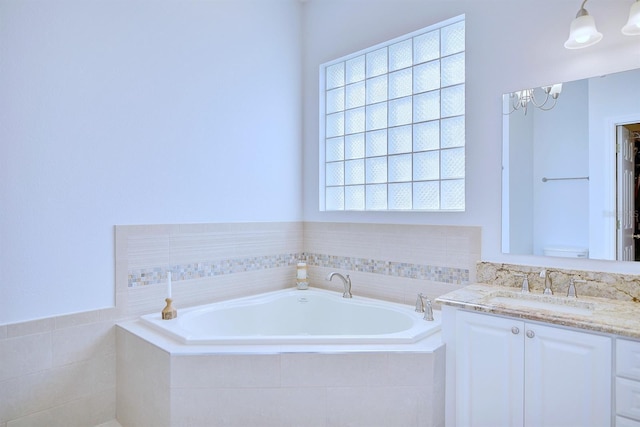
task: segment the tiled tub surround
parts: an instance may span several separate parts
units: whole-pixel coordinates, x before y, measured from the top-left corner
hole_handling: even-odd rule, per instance
[[[87,427],[116,418],[116,340],[115,323],[135,318],[142,314],[160,310],[166,296],[166,286],[159,281],[156,285],[129,287],[128,271],[174,265],[195,265],[203,259],[224,259],[237,260],[257,257],[304,253],[338,257],[342,261],[350,259],[392,261],[409,265],[455,269],[469,272],[469,283],[475,282],[475,263],[480,257],[480,230],[475,227],[399,226],[391,225],[315,223],[282,223],[158,225],[116,226],[116,307],[11,324],[0,325],[0,427],[41,426]],[[193,278],[185,282],[174,281],[173,294],[177,308],[294,286],[295,266],[285,266],[255,271],[238,272],[205,278]],[[312,285],[339,291],[340,284],[323,280],[329,271],[336,270],[352,275],[356,294],[413,304],[417,292],[425,292],[432,298],[464,285],[455,281],[439,282],[436,276],[414,279],[402,276],[346,270],[319,264],[308,269]]]
[[[205,348],[197,346],[186,349],[128,323],[118,330],[118,416],[123,425],[156,425],[299,425],[302,419],[305,425],[407,425],[443,425],[444,350],[437,336],[421,347],[390,352],[377,348],[359,349],[348,347],[327,354],[307,348],[293,353],[256,348],[241,357],[222,354],[220,347]],[[309,281],[314,286],[340,291],[342,285],[324,280],[327,273],[335,270],[351,275],[354,294],[409,304],[413,304],[419,291],[432,297],[469,283],[479,256],[480,231],[473,227],[393,226],[375,224],[344,224],[304,223],[304,251],[273,250],[265,260],[265,254],[249,254],[245,257],[231,257],[223,250],[201,250],[197,262],[192,259],[182,261],[180,256],[149,256],[149,261],[128,263],[126,278],[128,295],[138,292],[155,292],[160,298],[167,287],[162,280],[164,267],[178,273],[172,290],[176,306],[195,305],[194,296],[199,304],[234,297],[236,279],[243,274],[272,283],[254,283],[250,292],[240,289],[246,295],[294,285],[296,259],[305,259],[309,266]],[[288,275],[270,280],[269,275],[284,258]],[[224,281],[223,293],[204,288],[213,281]],[[259,371],[248,375],[236,366],[239,360]],[[136,373],[148,360],[158,361],[148,373]],[[153,246],[133,252],[156,253]],[[139,238],[129,236],[132,246],[139,247]],[[203,373],[202,364],[212,369],[211,377]],[[141,241],[145,246],[156,239],[153,235]],[[191,369],[188,377],[182,378],[180,373]],[[138,280],[142,272],[151,279]],[[264,381],[265,375],[274,380]]]
[[[309,274],[310,282],[313,286],[336,290],[342,286],[336,282],[328,282],[324,279],[328,273],[335,270],[351,276],[354,294],[407,304],[414,304],[418,293],[423,293],[431,299],[476,281],[476,264],[480,259],[481,231],[478,227],[338,223],[304,223],[304,252],[311,254]],[[313,259],[318,254],[325,258]]]
[[[343,350],[304,346],[186,346],[163,336],[137,322],[127,322],[117,329],[118,357],[118,419],[124,427],[139,426],[289,426],[440,426],[444,424],[444,348],[438,333],[416,344],[389,346],[343,346]]]
[[[279,289],[289,286],[294,275],[295,254],[303,253],[302,231],[303,222],[283,223],[184,224],[116,226],[116,306],[122,309],[123,316],[132,317],[162,309],[167,293],[166,271],[172,271],[172,295],[175,308],[190,306]]]
[[[175,263],[187,264],[199,261],[202,253],[235,258],[244,258],[285,253],[298,253],[302,251],[302,222],[289,223],[116,226],[116,307],[4,325],[0,325],[0,427],[85,427],[97,425],[116,418],[116,323],[162,309],[167,290],[165,285],[128,287],[128,267],[134,268]],[[197,304],[201,301],[230,298],[284,286],[295,273],[295,267],[284,266],[263,271],[234,273],[209,279],[194,279],[173,289],[177,307]]]
[[[473,282],[475,274],[475,263],[480,259],[480,229],[476,227],[442,227],[438,226],[332,223],[257,223],[245,224],[144,225],[116,227],[116,275],[117,303],[128,317],[157,310],[167,293],[166,272],[172,271],[172,295],[175,308],[190,306],[295,286],[294,268],[298,260],[305,260],[309,267],[309,281],[312,286],[338,290],[336,283],[325,282],[325,277],[331,270],[351,275],[355,294],[408,304],[415,302],[416,294],[421,292],[432,298]]]

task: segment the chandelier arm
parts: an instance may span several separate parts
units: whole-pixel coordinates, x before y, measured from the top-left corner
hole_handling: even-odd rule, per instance
[[[536,99],[535,95],[535,91],[532,90],[530,101],[535,107],[542,109],[544,109],[543,107],[546,105],[549,100],[550,94],[549,92],[545,92],[545,98],[543,102],[541,103],[537,102]]]
[[[547,107],[545,107],[546,101],[542,106],[538,107],[538,108],[543,111],[548,111],[554,108],[557,102],[557,98],[553,98],[552,96],[553,103],[551,106]]]
[[[518,100],[514,93],[511,93],[510,95],[509,110],[511,110],[507,113],[503,113],[503,115],[509,115],[516,111],[520,108]]]

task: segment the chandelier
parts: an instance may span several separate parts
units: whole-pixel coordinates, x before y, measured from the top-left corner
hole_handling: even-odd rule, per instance
[[[538,89],[526,89],[510,93],[509,112],[505,114],[511,114],[518,110],[522,110],[526,116],[529,107],[531,106],[539,109],[545,111],[551,110],[555,106],[562,89],[562,84],[558,83],[550,86],[544,86]]]

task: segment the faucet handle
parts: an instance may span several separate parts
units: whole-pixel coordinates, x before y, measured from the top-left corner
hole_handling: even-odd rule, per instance
[[[550,273],[546,268],[542,270],[541,271],[539,275],[540,277],[545,279],[544,281],[545,287],[543,293],[545,295],[553,295],[553,292],[551,288],[551,280]]]
[[[529,287],[528,276],[527,275],[523,273],[524,274],[514,274],[515,277],[522,278],[521,291],[523,293],[529,293],[530,291]]]
[[[567,292],[567,297],[572,298],[577,298],[577,292],[576,288],[575,283],[586,283],[586,280],[582,280],[571,278],[569,284],[569,286]]]
[[[428,298],[426,298],[426,304],[425,313],[423,319],[426,321],[434,321],[433,310],[431,300]]]
[[[423,299],[425,298],[423,294],[419,292],[416,300],[415,309],[416,312],[421,313],[425,312],[424,302]]]

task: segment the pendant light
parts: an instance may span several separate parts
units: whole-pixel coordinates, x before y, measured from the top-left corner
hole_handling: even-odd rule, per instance
[[[584,6],[587,0],[584,0],[580,9],[576,15],[576,18],[571,22],[570,29],[570,34],[568,39],[563,46],[568,49],[577,49],[587,47],[598,43],[603,37],[603,35],[597,31],[594,18],[590,16]]]

